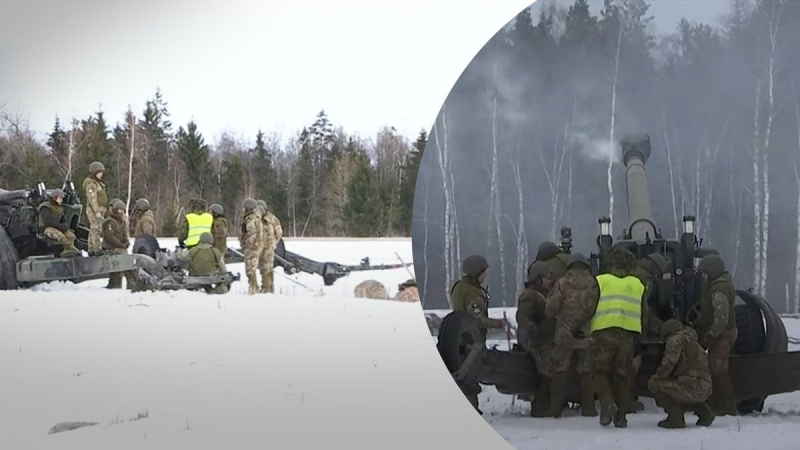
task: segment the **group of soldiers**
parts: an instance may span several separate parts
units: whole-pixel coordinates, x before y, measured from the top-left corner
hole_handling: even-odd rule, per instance
[[[89,256],[105,254],[126,254],[130,245],[130,231],[134,238],[145,235],[156,236],[156,221],[148,200],[143,197],[137,200],[129,222],[125,203],[116,198],[109,201],[105,184],[102,180],[105,167],[101,162],[92,162],[89,167],[89,174],[82,183],[86,201],[85,208],[89,231],[87,244]],[[229,223],[220,204],[212,204],[207,210],[205,200],[195,199],[189,202],[188,212],[179,228],[178,239],[181,248],[188,250],[189,276],[203,276],[226,272],[225,261]],[[273,267],[275,249],[284,234],[279,219],[269,211],[265,201],[249,198],[242,202],[245,214],[239,239],[243,250],[250,294],[274,292]],[[49,192],[49,199],[41,203],[38,210],[40,231],[43,235],[60,243],[63,248],[61,257],[77,257],[82,255],[75,245],[76,237],[65,220],[62,207],[65,194],[60,188]],[[130,271],[110,274],[108,288],[117,289],[122,288],[122,277],[126,277],[129,290],[137,289],[135,274]],[[226,284],[213,288],[213,293],[226,293],[230,289]],[[261,277],[260,290],[256,273],[259,269]]]
[[[529,266],[524,290],[519,297],[516,316],[518,344],[533,355],[541,382],[531,401],[531,417],[560,417],[566,404],[565,396],[567,373],[574,356],[577,360],[581,416],[596,417],[595,394],[600,402],[599,423],[604,426],[614,423],[615,427],[626,428],[626,415],[643,410],[643,405],[635,400],[632,389],[640,361],[634,350],[643,334],[655,333],[665,340],[665,350],[657,370],[646,383],[656,402],[669,415],[657,425],[663,428],[685,428],[684,412],[692,412],[698,417],[697,426],[710,426],[716,416],[736,415],[736,400],[728,370],[728,359],[737,334],[733,304],[734,290],[731,278],[721,258],[715,254],[703,257],[696,268],[702,283],[698,320],[687,326],[675,319],[661,321],[653,311],[663,307],[669,300],[657,280],[670,278],[663,255],[653,254],[639,261],[625,248],[615,248],[608,252],[607,265],[600,275],[593,276],[588,258],[580,253],[566,254],[554,242],[545,242],[539,247],[535,261]],[[475,318],[485,342],[488,329],[507,327],[507,320],[490,318],[488,314],[488,291],[483,286],[489,265],[483,256],[471,255],[462,262],[463,278],[452,285],[451,296],[454,310],[468,313]],[[463,393],[477,410],[480,385],[462,386]]]

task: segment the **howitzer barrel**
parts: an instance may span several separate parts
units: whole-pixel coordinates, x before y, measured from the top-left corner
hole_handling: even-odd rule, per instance
[[[656,235],[656,228],[653,220],[646,177],[645,164],[650,155],[650,139],[647,134],[629,136],[621,141],[624,165],[626,166],[626,178],[627,200],[629,219],[629,233],[632,240],[644,240],[648,235],[652,240]]]
[[[8,191],[0,188],[0,203],[7,203],[26,198],[30,195],[30,191],[22,189],[23,190],[18,190]]]

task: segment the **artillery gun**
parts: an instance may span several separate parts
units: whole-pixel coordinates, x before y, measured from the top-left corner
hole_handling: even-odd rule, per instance
[[[0,290],[11,290],[40,283],[54,281],[71,281],[76,283],[94,279],[107,278],[110,273],[129,271],[135,272],[138,285],[146,289],[161,290],[188,289],[206,289],[218,284],[228,284],[240,279],[239,274],[228,273],[199,277],[188,276],[187,271],[188,262],[179,255],[159,248],[152,236],[139,237],[133,244],[134,254],[117,255],[107,254],[85,257],[61,258],[63,247],[57,242],[39,233],[38,206],[48,198],[48,191],[42,182],[34,189],[29,188],[10,191],[0,189]],[[62,205],[64,221],[76,236],[75,244],[79,250],[88,251],[88,228],[80,224],[82,207],[72,182],[65,182],[63,189],[65,195]]]
[[[657,281],[660,295],[648,304],[661,320],[676,318],[689,325],[699,314],[700,279],[696,274],[695,262],[707,254],[717,253],[714,249],[702,248],[694,230],[695,217],[688,215],[683,217],[684,230],[679,239],[665,238],[654,222],[648,193],[645,166],[651,151],[649,135],[631,135],[621,141],[626,180],[629,224],[615,243],[610,233],[610,220],[606,217],[599,218],[600,232],[597,238],[597,251],[589,254],[593,274],[599,274],[604,267],[606,255],[612,248],[625,247],[641,260],[655,253],[661,255],[663,277]],[[765,299],[751,290],[736,290],[735,310],[738,336],[729,360],[729,369],[738,401],[737,409],[742,413],[762,411],[766,396],[800,390],[800,352],[788,352],[788,340],[784,324]],[[529,352],[517,343],[510,351],[487,349],[481,341],[476,321],[468,314],[451,312],[443,320],[439,329],[437,347],[444,362],[456,382],[462,386],[477,383],[495,386],[500,393],[522,395],[534,395],[540,381],[533,358]],[[652,396],[647,387],[647,379],[656,371],[664,350],[664,341],[657,336],[644,334],[636,351],[642,357],[634,388],[636,395],[647,397]],[[568,374],[567,401],[579,402],[576,356]],[[568,252],[572,234],[562,229],[562,249]]]

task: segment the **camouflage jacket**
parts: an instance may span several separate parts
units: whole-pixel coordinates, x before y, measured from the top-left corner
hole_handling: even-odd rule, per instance
[[[555,282],[567,273],[567,267],[569,263],[569,256],[565,253],[559,253],[551,258],[545,261],[550,265],[553,272],[551,279]]]
[[[212,226],[212,234],[214,238],[214,248],[215,248],[224,255],[227,251],[227,240],[229,223],[227,218],[223,216],[216,216],[213,221]]]
[[[519,297],[516,315],[518,334],[526,334],[526,342],[542,341],[544,339],[552,339],[555,327],[555,320],[547,317],[545,311],[547,301],[544,293],[534,288],[525,288]]]
[[[707,334],[713,337],[717,337],[727,330],[732,330],[736,328],[735,314],[734,310],[735,292],[730,275],[726,272],[719,277],[710,281],[704,286],[701,294],[700,309],[701,332],[703,335]]]
[[[242,249],[252,249],[260,247],[263,243],[263,229],[262,220],[260,214],[257,210],[253,210],[245,215],[242,222],[239,239]]]
[[[94,219],[99,215],[104,217],[107,210],[108,200],[106,188],[104,183],[90,176],[84,179],[83,184],[86,200],[86,213],[90,218]]]
[[[68,229],[66,223],[62,222],[63,208],[58,204],[50,200],[48,200],[41,203],[38,208],[39,216],[39,232],[43,232],[45,228],[52,228],[65,233]]]
[[[557,342],[569,346],[579,334],[589,335],[588,327],[596,308],[599,296],[599,288],[595,278],[588,269],[572,267],[557,281],[547,299],[545,313],[548,318],[556,321],[556,328],[555,337]]]
[[[706,378],[710,381],[710,375],[707,356],[705,352],[698,342],[697,332],[688,327],[683,327],[667,336],[665,350],[658,368],[653,376],[657,378],[675,378],[682,376],[701,378]]]
[[[226,272],[226,268],[223,254],[209,244],[201,243],[189,250],[189,266],[188,268],[190,276],[205,276],[217,273],[222,273]]]
[[[134,237],[138,237],[144,235],[149,235],[155,237],[156,233],[155,228],[156,228],[154,215],[152,211],[148,210],[143,212],[138,212],[134,217],[133,223]]]
[[[451,290],[451,296],[454,312],[465,312],[473,316],[482,330],[493,328],[502,328],[501,320],[489,318],[488,313],[488,301],[489,297],[487,291],[475,280],[465,275],[461,280],[457,281],[453,286]]]
[[[129,237],[123,220],[115,214],[110,214],[103,224],[103,249],[114,250],[127,249],[130,244]]]

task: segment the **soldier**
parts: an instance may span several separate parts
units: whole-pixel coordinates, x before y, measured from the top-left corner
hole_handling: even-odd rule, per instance
[[[580,253],[574,253],[569,261],[566,272],[556,283],[548,297],[545,312],[548,318],[556,321],[554,336],[554,347],[552,352],[553,372],[551,383],[551,416],[560,418],[565,401],[566,374],[572,360],[573,351],[578,351],[580,383],[581,412],[583,416],[592,417],[597,415],[594,405],[594,392],[590,365],[585,350],[589,344],[588,340],[581,337],[588,335],[587,327],[594,313],[598,296],[598,284],[591,274],[588,259]]]
[[[488,329],[504,328],[507,322],[503,319],[493,319],[488,317],[488,308],[489,294],[482,284],[485,280],[489,266],[485,258],[478,255],[469,255],[462,263],[462,271],[464,275],[461,280],[457,281],[451,289],[451,298],[454,312],[464,312],[475,318],[480,332],[482,343],[486,338]],[[462,391],[476,410],[482,414],[478,406],[478,395],[481,391],[480,386],[476,384],[471,386],[461,386]]]
[[[658,312],[670,313],[672,290],[673,285],[671,277],[672,273],[671,262],[659,253],[653,253],[638,261],[633,274],[639,278],[645,288],[644,301],[643,306],[647,308],[646,323],[646,333],[658,335],[661,321],[658,317]]]
[[[626,428],[627,424],[626,414],[631,393],[631,368],[636,342],[642,332],[643,324],[642,304],[645,288],[639,279],[632,274],[636,267],[636,261],[634,255],[624,248],[615,248],[608,253],[609,271],[596,277],[599,288],[599,298],[595,314],[591,322],[591,342],[590,353],[592,357],[595,386],[601,404],[600,424],[607,427],[613,419],[615,427]]]
[[[263,250],[262,221],[256,200],[249,198],[243,201],[245,215],[242,222],[239,240],[244,253],[245,263],[245,267],[249,285],[248,290],[249,295],[255,294],[258,290],[258,281],[256,271],[259,265],[259,259]]]
[[[83,182],[83,188],[85,193],[86,203],[86,213],[90,230],[88,237],[88,249],[90,256],[101,251],[102,247],[102,229],[106,216],[108,199],[105,185],[102,180],[105,169],[101,162],[95,161],[90,164],[89,169],[90,174]]]
[[[562,251],[553,241],[545,241],[538,247],[537,254],[534,261],[544,261],[551,265],[553,272],[552,279],[554,283],[564,275],[570,262],[570,256]]]
[[[150,204],[148,200],[144,198],[141,198],[136,201],[134,214],[131,227],[134,231],[134,237],[136,238],[143,235],[147,235],[155,237],[156,233],[155,228],[156,228],[154,215],[150,208]]]
[[[736,326],[734,306],[735,293],[731,277],[725,267],[723,260],[717,255],[713,254],[703,257],[698,265],[697,270],[701,277],[703,286],[700,299],[700,341],[705,343],[708,350],[709,367],[712,379],[712,395],[708,402],[718,416],[736,415],[736,400],[728,370],[730,353],[738,333]]]
[[[666,341],[666,347],[657,371],[648,381],[648,388],[653,394],[658,405],[662,407],[668,415],[667,419],[660,421],[657,426],[664,428],[685,428],[684,410],[695,412],[698,417],[696,424],[700,426],[710,426],[714,419],[714,414],[706,402],[711,393],[712,386],[706,353],[699,344],[696,332],[689,327],[685,327],[677,319],[670,319],[661,326],[661,335]]]
[[[274,252],[278,242],[282,237],[282,228],[279,220],[268,209],[265,201],[258,199],[257,204],[261,212],[263,231],[263,249],[259,261],[259,267],[262,279],[262,293],[270,293],[274,292],[273,278]]]
[[[201,235],[199,240],[199,244],[190,249],[188,253],[189,263],[188,268],[189,276],[207,276],[215,274],[221,274],[227,272],[223,254],[213,246],[214,242],[214,238],[211,233],[206,232]],[[212,293],[223,294],[229,292],[229,285],[222,283],[214,287],[207,287],[205,292]]]
[[[190,212],[186,214],[185,219],[182,223],[178,235],[178,242],[181,247],[189,249],[193,247],[199,243],[199,238],[203,233],[212,231],[213,217],[206,210],[205,201],[201,199],[194,199],[189,202],[189,208]]]
[[[519,343],[532,354],[536,363],[537,371],[542,378],[531,405],[531,417],[546,417],[550,411],[550,381],[553,374],[553,368],[551,359],[555,321],[548,318],[545,313],[546,305],[546,297],[552,287],[552,269],[550,265],[542,261],[538,261],[531,264],[524,290],[518,299],[518,305],[516,315]]]
[[[64,221],[62,206],[63,199],[65,195],[61,189],[55,189],[48,194],[49,199],[43,202],[38,206],[39,222],[39,232],[49,238],[59,242],[63,249],[59,256],[64,257],[75,257],[80,256],[80,252],[76,248],[74,243],[76,238],[74,234]]]
[[[128,233],[125,224],[125,205],[121,200],[117,200],[112,206],[109,212],[109,216],[104,222],[102,227],[103,233],[103,248],[107,253],[115,255],[127,254],[127,249],[130,244]],[[109,283],[107,288],[112,289],[120,289],[122,286],[122,279],[123,273],[117,272],[109,274]],[[136,290],[136,285],[135,276],[133,271],[125,271],[124,275],[127,281],[128,290]]]
[[[209,211],[213,218],[212,229],[211,235],[212,234],[214,241],[213,246],[224,256],[227,252],[227,240],[229,223],[227,218],[224,215],[224,208],[219,204],[213,204],[209,207]]]

